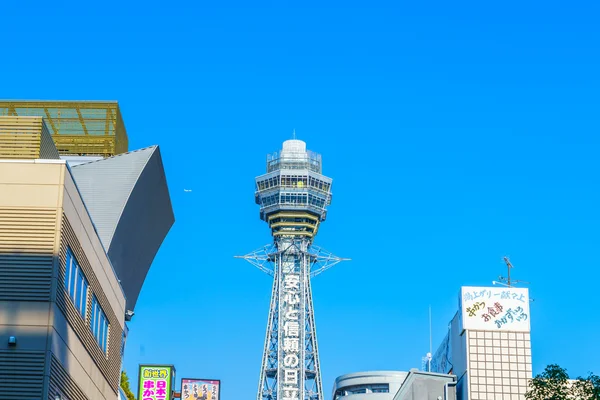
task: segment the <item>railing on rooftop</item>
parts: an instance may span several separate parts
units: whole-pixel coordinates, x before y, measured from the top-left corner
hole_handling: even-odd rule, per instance
[[[267,173],[278,170],[285,169],[299,170],[306,169],[322,174],[322,159],[320,154],[311,151],[307,151],[305,156],[301,158],[291,157],[282,157],[281,152],[277,152],[267,155]]]
[[[71,101],[0,101],[0,116],[36,116],[43,117],[59,152],[62,155],[94,155],[108,157],[127,152],[128,148],[128,138],[119,107],[117,102]]]

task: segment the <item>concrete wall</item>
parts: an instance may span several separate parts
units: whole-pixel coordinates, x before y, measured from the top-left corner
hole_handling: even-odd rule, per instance
[[[456,390],[455,385],[456,379],[455,375],[436,374],[415,370],[411,370],[406,380],[398,392],[393,399],[396,400],[436,400],[440,399],[451,400],[456,400]]]

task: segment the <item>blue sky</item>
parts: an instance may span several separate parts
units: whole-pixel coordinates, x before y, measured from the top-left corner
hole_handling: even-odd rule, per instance
[[[225,399],[252,399],[256,392],[270,295],[270,278],[234,256],[248,252],[272,240],[253,200],[254,177],[265,172],[265,154],[278,150],[294,129],[310,149],[323,154],[324,173],[333,178],[333,204],[315,243],[353,261],[337,266],[314,280],[313,287],[324,388],[328,397],[336,375],[362,370],[418,368],[428,348],[428,305],[433,309],[433,343],[440,342],[456,309],[460,285],[487,285],[506,271],[501,256],[511,256],[515,278],[530,281],[534,373],[556,362],[573,374],[600,373],[599,314],[596,308],[600,271],[598,257],[599,229],[600,35],[598,2],[517,1],[497,2],[295,2],[284,0],[268,2],[8,2],[1,7],[1,97],[19,99],[119,99],[132,149],[160,144],[177,220],[153,264],[136,307],[125,358],[125,368],[135,377],[138,363],[173,363],[179,376],[222,379]]]

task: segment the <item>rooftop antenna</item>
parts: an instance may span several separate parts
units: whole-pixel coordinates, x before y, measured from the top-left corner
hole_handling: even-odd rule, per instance
[[[432,349],[432,316],[431,305],[429,305],[429,356],[431,359]]]
[[[503,259],[507,267],[507,275],[506,277],[500,276],[498,278],[499,281],[492,281],[493,285],[497,284],[505,286],[510,288],[514,286],[514,284],[519,283],[529,284],[530,282],[519,280],[515,280],[511,279],[511,269],[514,268],[514,267],[507,256],[504,256]]]
[[[293,133],[293,139],[296,140],[296,133],[294,128]]]
[[[429,305],[429,351],[426,355],[426,356],[422,358],[422,369],[426,371],[427,372],[431,372],[432,349],[432,324],[431,309],[431,305]]]

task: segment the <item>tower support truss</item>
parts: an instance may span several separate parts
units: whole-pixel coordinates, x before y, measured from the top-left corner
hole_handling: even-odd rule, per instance
[[[273,277],[272,291],[258,391],[257,400],[324,400],[319,362],[318,349],[311,285],[311,277],[315,276],[345,259],[336,256],[316,246],[311,246],[310,239],[287,237],[278,237],[274,243],[241,257],[262,271]]]

